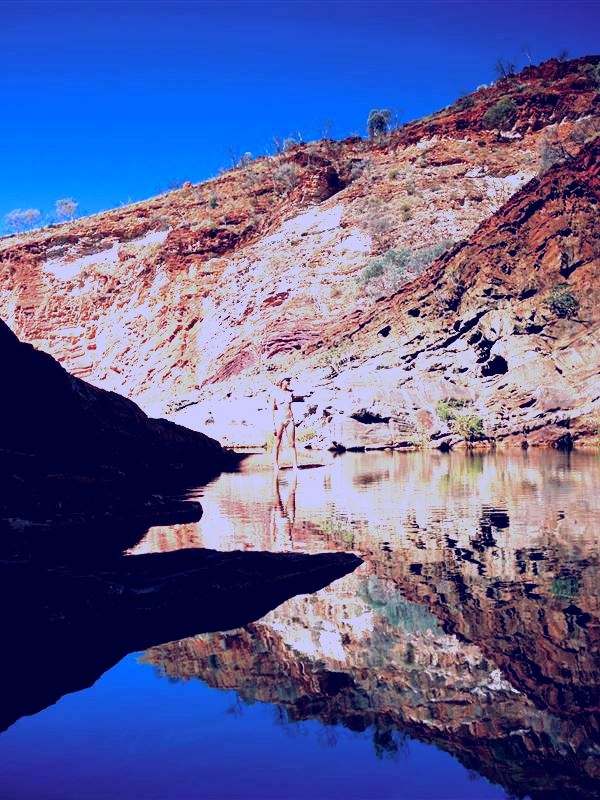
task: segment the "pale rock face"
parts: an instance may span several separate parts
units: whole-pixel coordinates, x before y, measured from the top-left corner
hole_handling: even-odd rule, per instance
[[[71,281],[81,273],[84,268],[93,266],[101,270],[114,271],[114,267],[118,262],[118,257],[119,243],[115,243],[111,248],[88,256],[84,256],[71,260],[63,258],[51,258],[44,262],[43,267],[44,271],[50,274],[60,281]]]
[[[522,73],[528,91],[514,93],[519,110],[512,137],[503,141],[482,126],[483,113],[510,88],[497,85],[476,93],[472,108],[453,107],[403,128],[383,144],[353,140],[300,144],[288,153],[233,170],[213,180],[123,208],[0,242],[0,315],[21,338],[53,354],[71,373],[136,400],[148,414],[164,415],[222,437],[230,444],[263,445],[269,435],[268,384],[281,373],[292,374],[307,405],[297,412],[314,447],[410,446],[455,441],[435,414],[436,403],[449,397],[465,398],[495,436],[518,443],[527,425],[540,429],[556,423],[526,404],[540,385],[564,384],[577,400],[560,406],[561,422],[584,418],[574,436],[589,436],[596,407],[592,387],[597,375],[597,326],[591,296],[579,298],[592,315],[576,324],[554,319],[542,300],[553,285],[566,280],[585,291],[596,250],[593,224],[584,222],[596,189],[590,174],[581,204],[570,208],[565,197],[547,193],[530,226],[528,206],[504,228],[502,218],[516,196],[536,195],[541,143],[549,131],[576,153],[582,142],[571,135],[596,124],[599,103],[594,86],[582,79],[587,61],[562,67],[552,63]],[[358,280],[374,256],[393,250],[428,248],[446,241],[473,241],[466,264],[463,249],[406,287],[393,300],[386,289],[380,298]],[[555,106],[536,105],[536,92],[544,92],[549,80],[560,100]],[[287,188],[278,183],[277,170],[285,163],[296,176]],[[372,414],[369,423],[351,417],[362,409]],[[513,235],[515,243],[509,255],[502,244]],[[319,408],[318,422],[305,409],[316,404]],[[535,434],[530,443],[557,437]],[[510,412],[510,419],[498,427],[495,421]]]

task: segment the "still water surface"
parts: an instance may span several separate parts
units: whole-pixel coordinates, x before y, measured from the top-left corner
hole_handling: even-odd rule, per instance
[[[173,798],[343,798],[461,800],[465,798],[593,798],[600,792],[600,623],[599,578],[600,460],[596,454],[535,453],[490,455],[374,453],[316,457],[297,477],[285,470],[275,481],[264,456],[249,457],[238,474],[226,474],[198,492],[205,511],[200,523],[151,528],[129,552],[130,556],[190,548],[292,552],[353,551],[365,559],[361,567],[314,594],[295,596],[245,628],[198,635],[129,655],[86,690],[70,694],[36,715],[21,718],[0,736],[1,793],[6,798]]]

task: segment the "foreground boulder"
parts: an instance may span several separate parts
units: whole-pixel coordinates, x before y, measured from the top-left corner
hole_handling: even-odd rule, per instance
[[[0,352],[5,378],[0,400],[0,412],[3,422],[0,438],[0,469],[4,486],[3,501],[9,504],[19,497],[31,497],[31,491],[52,494],[76,488],[87,497],[114,492],[117,485],[130,492],[137,488],[146,491],[161,485],[178,485],[207,479],[233,463],[233,456],[222,448],[218,442],[202,434],[165,420],[149,418],[131,401],[114,393],[96,388],[72,376],[49,355],[21,342],[4,323],[0,320]]]

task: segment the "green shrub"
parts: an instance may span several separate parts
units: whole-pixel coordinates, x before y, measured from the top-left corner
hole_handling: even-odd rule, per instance
[[[452,423],[452,428],[465,440],[470,442],[482,438],[484,434],[483,420],[478,415],[466,413],[462,414],[457,411],[464,408],[468,404],[466,400],[451,398],[439,401],[436,405],[436,411],[440,419],[447,423]]]
[[[210,198],[208,202],[209,207],[213,209],[219,206],[219,199],[217,195],[213,193]]]
[[[390,233],[393,227],[393,219],[387,214],[387,206],[382,203],[374,203],[366,209],[364,217],[364,224],[377,248],[379,250],[383,249],[386,245],[389,246],[389,239]]]
[[[512,62],[506,59],[498,58],[494,65],[494,69],[499,79],[514,79],[516,65]]]
[[[334,345],[328,348],[319,350],[316,355],[315,362],[317,366],[332,368],[335,372],[339,372],[351,359],[351,354],[349,344],[345,342],[338,345]]]
[[[436,405],[436,411],[439,417],[442,421],[447,422],[456,418],[456,409],[464,408],[467,404],[466,400],[451,398],[438,401]]]
[[[28,209],[15,209],[5,215],[4,219],[6,228],[12,232],[20,232],[31,229],[39,225],[41,221],[41,212],[37,209],[32,208]]]
[[[359,596],[379,615],[385,618],[390,625],[401,628],[407,633],[420,633],[428,631],[438,632],[440,628],[438,619],[425,607],[406,599],[393,585],[373,575],[364,581],[359,589]]]
[[[579,590],[579,582],[577,578],[569,576],[567,577],[557,577],[552,580],[551,587],[551,593],[556,597],[572,598],[576,596]]]
[[[473,107],[475,104],[474,98],[470,95],[466,95],[458,99],[456,103],[459,110],[466,110]]]
[[[316,431],[309,429],[303,426],[297,430],[296,436],[296,440],[300,443],[314,439],[317,436]]]
[[[575,317],[579,309],[579,303],[571,291],[570,286],[566,283],[562,283],[556,285],[545,299],[545,303],[558,317],[565,318],[571,318]]]
[[[598,91],[600,91],[600,61],[595,64],[587,64],[582,68],[584,72],[588,73],[593,82],[596,84]]]
[[[393,292],[403,283],[419,275],[438,257],[447,250],[451,243],[448,239],[430,247],[419,250],[404,248],[400,250],[389,249],[385,254],[374,259],[364,268],[357,282],[374,293],[382,293]],[[407,207],[409,214],[411,207]]]
[[[483,437],[484,433],[483,421],[479,416],[472,414],[456,414],[453,421],[456,432],[466,441],[474,441]]]
[[[550,169],[555,164],[563,161],[568,158],[569,154],[562,142],[558,138],[556,134],[552,135],[546,134],[542,139],[539,146],[540,168],[540,172],[544,173]]]
[[[447,401],[439,400],[436,405],[436,411],[438,416],[443,422],[447,422],[452,419],[454,419],[454,413],[448,405]]]
[[[369,114],[367,122],[367,127],[368,135],[370,139],[382,138],[388,134],[392,120],[392,111],[389,109],[372,109]]]
[[[504,97],[499,100],[496,104],[488,109],[483,116],[482,121],[484,126],[489,129],[508,130],[514,122],[517,108],[516,104],[512,98]]]
[[[77,201],[72,198],[63,198],[57,200],[55,204],[55,212],[57,217],[62,220],[73,220],[77,212],[79,204]]]
[[[296,186],[298,182],[298,177],[295,164],[293,163],[284,163],[275,170],[273,174],[273,179],[279,192],[286,194]]]

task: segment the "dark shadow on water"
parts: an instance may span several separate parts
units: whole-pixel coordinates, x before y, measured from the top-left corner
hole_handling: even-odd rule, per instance
[[[309,470],[313,469],[322,468],[326,465],[322,464],[314,464],[301,464],[298,466],[298,470]],[[285,471],[293,471],[293,467],[290,465],[284,465],[279,467],[280,471],[284,470]]]
[[[4,536],[0,555],[0,634],[4,656],[0,661],[0,731],[5,729],[23,715],[33,714],[56,702],[62,695],[88,687],[128,653],[201,632],[224,630],[242,626],[259,618],[295,594],[314,592],[354,569],[362,562],[356,556],[340,552],[311,555],[237,551],[224,553],[206,549],[191,549],[172,553],[125,556],[119,554],[140,539],[146,530],[135,522],[129,526],[110,523],[104,528],[79,529],[75,537],[73,530],[44,530],[43,535]]]

